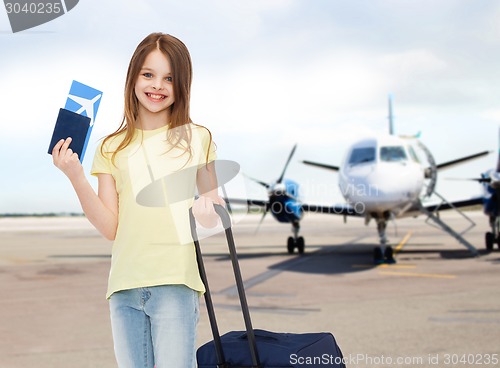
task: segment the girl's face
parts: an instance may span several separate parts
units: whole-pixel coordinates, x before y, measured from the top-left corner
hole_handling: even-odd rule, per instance
[[[168,110],[174,102],[174,98],[171,69],[169,61],[161,51],[154,49],[146,58],[135,84],[135,94],[139,102],[139,116],[144,116],[150,114],[168,114]]]

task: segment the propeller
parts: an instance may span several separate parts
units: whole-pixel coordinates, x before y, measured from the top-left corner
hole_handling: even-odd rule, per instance
[[[483,177],[481,178],[445,178],[445,180],[462,181],[475,181],[479,183],[489,183],[492,181],[491,177]]]
[[[249,176],[244,173],[243,174],[244,176],[253,181],[266,188],[266,189],[270,189],[271,185],[269,184],[254,178]]]
[[[497,189],[500,185],[500,129],[499,127],[498,148],[497,164],[495,169],[491,169],[486,172],[482,174],[480,178],[467,178],[462,180],[475,181],[482,184],[488,183],[492,188]]]
[[[277,182],[277,183],[281,183],[284,177],[285,173],[292,158],[296,149],[297,145],[298,144],[295,144],[291,151],[289,156],[282,173]]]
[[[287,169],[289,165],[297,147],[297,144],[295,144],[292,149],[289,155],[285,165],[280,176],[276,182],[276,183],[272,184],[264,182],[254,178],[248,176],[246,177],[253,181],[266,188],[270,194],[274,192],[274,188],[276,184],[281,184],[284,178]],[[256,234],[270,209],[270,205],[268,205],[265,209],[255,232]]]
[[[265,209],[261,218],[255,230],[254,235],[257,234],[266,216],[269,211],[269,206],[266,206],[266,209]]]
[[[276,182],[275,184],[280,184],[283,180],[287,169],[296,149],[297,145],[298,144],[295,144],[290,153],[286,163],[280,176]],[[247,178],[255,182],[269,190],[271,190],[274,186],[273,184],[267,183],[244,174]]]

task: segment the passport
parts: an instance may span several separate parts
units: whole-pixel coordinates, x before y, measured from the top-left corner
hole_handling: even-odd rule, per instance
[[[64,139],[71,137],[73,140],[69,146],[74,152],[78,153],[80,161],[83,162],[85,153],[103,93],[96,89],[74,80],[71,85],[64,109],[60,110],[48,152],[50,155],[54,146],[60,139]],[[83,123],[87,124],[84,130]],[[71,124],[76,124],[76,126],[71,126]]]
[[[89,132],[91,119],[89,117],[61,108],[59,112],[48,151],[51,155],[54,147],[61,139],[65,139],[71,136],[72,140],[69,147],[78,155],[81,162],[83,161],[88,132]]]

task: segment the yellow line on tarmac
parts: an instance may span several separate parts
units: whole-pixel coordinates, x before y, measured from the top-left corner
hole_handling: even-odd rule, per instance
[[[382,265],[377,265],[377,268],[381,268],[398,269],[411,269],[416,268],[416,265],[412,264],[380,264]]]
[[[17,257],[3,256],[1,258],[0,256],[0,260],[4,260],[9,263],[12,264],[27,264],[32,262],[28,259],[21,258]]]
[[[402,249],[404,246],[408,241],[412,235],[412,231],[409,231],[402,240],[396,247],[394,250],[394,255],[398,254]]]
[[[413,277],[432,278],[436,278],[453,279],[457,277],[456,275],[442,274],[430,274],[418,273],[398,272],[385,271],[381,271],[378,273],[384,275],[405,276]]]

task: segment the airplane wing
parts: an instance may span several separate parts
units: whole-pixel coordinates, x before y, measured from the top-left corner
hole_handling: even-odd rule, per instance
[[[337,166],[336,166],[320,163],[315,162],[306,160],[303,160],[302,163],[309,165],[318,167],[326,169],[335,171],[339,171],[341,169]]]
[[[339,215],[348,216],[363,216],[363,213],[356,212],[355,208],[348,204],[341,204],[330,206],[317,205],[309,204],[302,204],[302,209],[306,212],[320,213],[327,214]]]
[[[331,206],[310,204],[301,203],[301,207],[304,212],[308,212],[317,213],[337,215],[348,216],[363,216],[363,213],[356,212],[355,208],[347,204],[339,204]],[[225,201],[231,205],[235,204],[239,205],[254,206],[263,208],[267,210],[270,205],[269,201],[265,200],[247,199],[232,199],[225,198]]]
[[[236,204],[242,205],[253,206],[261,207],[267,209],[269,206],[269,201],[265,200],[247,199],[242,199],[224,198],[225,201],[231,205]]]

